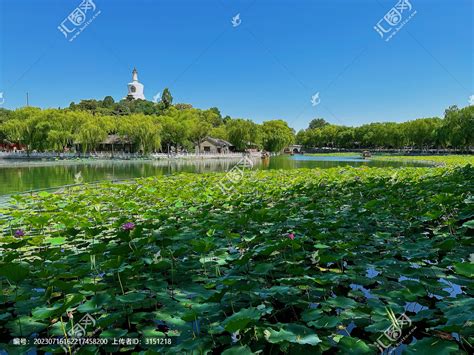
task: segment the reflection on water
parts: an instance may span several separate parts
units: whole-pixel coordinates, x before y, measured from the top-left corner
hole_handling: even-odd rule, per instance
[[[0,160],[0,195],[58,186],[74,184],[79,176],[83,182],[93,182],[103,180],[113,180],[171,174],[181,172],[199,173],[230,170],[240,159],[239,158],[226,160],[205,160],[191,161],[187,160],[165,161],[140,160],[134,161],[65,161],[33,162],[6,160]],[[372,166],[417,166],[416,164],[410,163],[367,161],[358,158],[338,157],[323,157],[297,156],[279,156],[263,160],[259,158],[254,159],[255,169],[284,169],[307,168],[328,168],[340,166],[359,166],[363,165]]]
[[[344,166],[357,166],[386,167],[418,166],[427,166],[426,164],[420,163],[387,161],[365,160],[357,156],[352,157],[330,156],[318,156],[297,155],[293,156],[282,156],[272,157],[269,162],[268,169],[284,169],[307,168],[330,168]]]

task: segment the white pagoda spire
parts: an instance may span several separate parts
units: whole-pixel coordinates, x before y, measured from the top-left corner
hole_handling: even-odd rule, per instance
[[[138,81],[138,72],[136,68],[134,68],[132,72],[132,82],[128,84],[128,92],[127,97],[131,97],[134,99],[139,99],[146,100],[145,96],[144,95],[144,85]]]

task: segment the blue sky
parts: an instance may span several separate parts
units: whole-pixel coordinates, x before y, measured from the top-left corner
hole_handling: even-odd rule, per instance
[[[470,0],[408,0],[413,8],[402,13],[403,20],[416,10],[416,14],[388,43],[372,28],[398,1],[387,0],[92,0],[100,14],[72,43],[56,28],[82,0],[0,0],[0,88],[5,100],[2,107],[15,108],[25,105],[25,92],[29,92],[31,105],[43,107],[66,107],[73,101],[110,95],[117,100],[125,96],[133,67],[137,66],[140,81],[145,85],[145,94],[148,99],[168,86],[176,102],[190,103],[199,108],[219,107],[223,115],[251,119],[257,122],[272,119],[285,119],[297,130],[305,127],[313,117],[322,117],[334,124],[357,125],[374,121],[401,121],[423,117],[440,116],[448,106],[455,104],[461,107],[468,105],[469,96],[474,94],[473,81],[474,2]],[[310,98],[319,91],[321,103],[313,107]],[[231,20],[239,12],[242,23],[233,28]]]

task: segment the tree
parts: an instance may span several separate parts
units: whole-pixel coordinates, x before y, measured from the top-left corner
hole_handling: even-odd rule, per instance
[[[445,118],[442,125],[443,131],[447,133],[447,138],[449,141],[451,146],[458,148],[464,147],[466,148],[474,145],[474,106],[469,106],[459,110],[456,106],[452,106],[445,111]]]
[[[235,146],[236,150],[240,151],[244,151],[247,147],[249,143],[257,144],[257,134],[258,130],[256,124],[248,120],[240,119],[235,119],[227,122],[226,126],[227,136],[229,141]]]
[[[12,118],[4,123],[2,129],[8,139],[19,144],[25,145],[28,157],[32,149],[41,146],[44,142],[43,129],[39,129],[39,125],[41,122],[41,111],[39,108],[31,107],[26,107],[15,110],[11,116]],[[44,127],[44,122],[42,128]]]
[[[203,122],[197,118],[187,122],[189,129],[189,138],[194,144],[197,148],[197,154],[200,154],[200,145],[209,134],[212,128],[211,124],[207,122]]]
[[[67,145],[71,143],[74,137],[74,116],[66,111],[60,110],[52,110],[51,109],[43,111],[43,115],[50,123],[49,129],[46,133],[46,139],[48,146],[59,153],[64,150]]]
[[[189,127],[184,123],[186,122],[178,121],[176,117],[170,116],[160,116],[160,121],[162,128],[161,134],[161,138],[163,146],[174,146],[178,150],[180,146],[184,145],[189,135]]]
[[[437,136],[436,132],[439,126],[441,126],[441,120],[438,118],[423,118],[410,121],[406,122],[401,125],[405,136],[409,145],[414,146],[420,149],[424,149],[435,145]]]
[[[164,106],[165,109],[171,106],[172,104],[173,98],[168,88],[165,88],[163,91],[161,98],[161,102],[165,105]]]
[[[323,118],[316,118],[312,120],[311,120],[309,124],[309,129],[314,129],[321,128],[329,124],[330,123],[326,122]]]
[[[292,129],[288,125],[285,121],[281,120],[272,120],[264,122],[261,127],[262,133],[263,146],[265,150],[272,152],[278,152],[294,142],[294,133]]]
[[[117,126],[117,130],[124,139],[126,138],[135,143],[140,151],[144,154],[146,154],[161,147],[161,127],[157,118],[156,118],[142,114],[134,114],[132,115],[123,117]]]
[[[77,132],[76,138],[81,145],[84,153],[89,151],[93,148],[95,150],[97,145],[106,139],[108,134],[107,127],[98,119],[91,115],[84,115],[82,123],[78,133]]]
[[[103,101],[103,107],[110,108],[112,108],[115,102],[114,99],[110,96],[106,96]]]
[[[210,126],[217,127],[223,124],[223,121],[219,111],[214,108],[215,109],[210,109],[202,111],[199,112],[201,120],[208,122],[208,123],[212,125]]]
[[[220,110],[216,107],[212,107],[208,110],[214,112],[216,116],[220,118],[218,119],[222,119],[222,116]]]
[[[229,140],[225,125],[221,125],[221,126],[212,128],[209,134],[211,137],[225,140]]]

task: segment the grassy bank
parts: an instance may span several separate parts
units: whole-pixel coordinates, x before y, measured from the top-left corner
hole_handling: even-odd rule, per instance
[[[424,162],[432,164],[439,166],[462,166],[468,164],[474,165],[474,155],[460,155],[442,156],[438,155],[428,156],[381,156],[376,155],[372,159],[378,160],[391,161],[409,161]]]
[[[472,249],[474,232],[474,171],[469,158],[441,157],[446,164],[443,168],[348,168],[248,172],[224,194],[218,187],[225,174],[181,174],[162,177],[138,179],[126,184],[105,183],[92,187],[76,187],[64,194],[39,193],[33,197],[17,197],[16,207],[0,211],[11,219],[2,221],[0,279],[3,291],[0,318],[0,340],[9,352],[27,349],[11,345],[11,339],[18,336],[62,337],[72,325],[88,313],[96,320],[94,337],[111,341],[102,351],[148,350],[175,353],[273,353],[334,353],[377,353],[376,342],[391,325],[389,314],[406,315],[411,324],[405,324],[404,333],[410,332],[406,353],[466,354],[472,351],[474,303]],[[171,345],[111,345],[113,337],[145,338],[166,336],[173,340]],[[97,351],[98,346],[88,345],[82,348]],[[41,350],[60,349],[42,344]]]
[[[358,152],[329,152],[327,153],[305,153],[305,155],[310,156],[322,156],[320,157],[329,156],[348,157],[360,157],[362,153]]]

